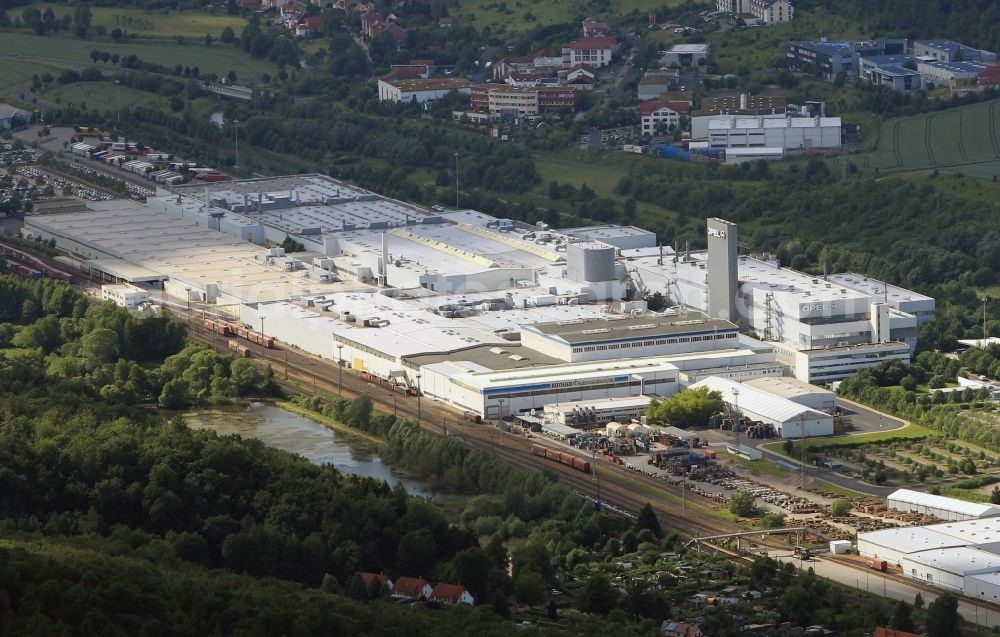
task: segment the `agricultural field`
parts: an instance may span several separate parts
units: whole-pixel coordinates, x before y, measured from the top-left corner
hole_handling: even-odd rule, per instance
[[[137,37],[148,38],[173,38],[177,36],[201,39],[208,33],[217,39],[223,30],[229,25],[238,36],[248,22],[241,17],[228,15],[223,12],[216,14],[200,11],[174,11],[167,9],[156,11],[149,11],[134,7],[103,7],[91,6],[92,27],[103,26],[110,32],[113,28],[118,28]],[[39,2],[29,5],[43,12],[50,6],[58,18],[66,14],[73,15],[74,8],[70,6]],[[24,8],[19,8],[10,12],[13,17]]]
[[[70,36],[38,36],[33,33],[2,31],[0,38],[0,67],[10,66],[13,60],[18,64],[25,62],[58,66],[93,66],[89,55],[92,50],[106,51],[124,56],[135,55],[144,61],[161,64],[170,68],[178,64],[199,68],[202,73],[227,74],[230,70],[235,71],[240,80],[267,72],[273,74],[277,72],[276,66],[267,61],[253,60],[243,51],[234,47],[220,44],[207,49],[202,43],[181,45],[174,42],[133,41],[120,43],[101,41],[83,40]],[[99,65],[114,69],[113,65]]]
[[[861,165],[868,168],[896,171],[937,170],[941,172],[957,173],[990,180],[1000,173],[1000,99],[938,112],[909,117],[888,119],[880,124],[873,151],[860,156]]]
[[[46,101],[63,105],[72,103],[78,105],[85,104],[88,109],[102,112],[116,109],[116,87],[108,82],[82,82],[66,85],[54,85],[44,91],[42,95]],[[117,89],[117,103],[122,109],[151,102],[161,98],[152,93],[120,85]]]
[[[0,58],[0,101],[11,102],[19,90],[30,87],[32,82],[32,76],[36,74],[50,73],[55,77],[61,70],[57,68],[34,62],[11,62]]]

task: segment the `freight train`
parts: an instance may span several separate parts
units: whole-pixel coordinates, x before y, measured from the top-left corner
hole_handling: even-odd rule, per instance
[[[531,450],[534,455],[561,463],[577,470],[587,473],[591,472],[591,467],[590,462],[568,453],[562,452],[537,444],[532,444]]]
[[[238,337],[243,338],[262,346],[269,348],[274,348],[274,339],[238,325],[235,329],[235,333]]]
[[[219,320],[219,321],[208,319],[204,319],[203,323],[206,329],[223,336],[234,336],[236,333],[232,325],[224,321]]]
[[[417,395],[417,390],[414,388],[402,383],[397,383],[392,380],[381,377],[366,371],[361,371],[360,376],[367,382],[385,386],[402,395],[411,397]]]
[[[246,357],[250,357],[250,352],[249,348],[245,346],[240,344],[236,341],[229,341],[229,349],[233,350],[238,356]]]
[[[26,252],[4,244],[0,244],[0,254],[1,254],[21,264],[27,269],[23,272],[16,265],[12,269],[14,273],[33,278],[39,278],[43,276],[68,283],[73,283],[74,279],[71,274],[55,268],[45,262]]]

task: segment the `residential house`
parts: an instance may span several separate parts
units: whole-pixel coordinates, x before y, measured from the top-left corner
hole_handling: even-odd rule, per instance
[[[562,47],[563,67],[571,67],[580,64],[586,64],[594,68],[598,68],[610,65],[612,60],[612,55],[617,45],[615,38],[608,36],[585,38],[568,43]]]
[[[582,21],[582,30],[584,38],[609,36],[611,32],[608,24],[594,19],[590,17],[588,17]]]
[[[679,77],[679,70],[666,70],[664,71],[647,71],[642,79],[638,82],[638,100],[642,101],[660,98],[663,93],[667,92],[676,87]]]
[[[641,121],[641,134],[651,136],[671,132],[680,125],[680,115],[688,116],[690,112],[690,105],[685,101],[671,102],[666,102],[659,100],[640,102],[637,108]]]
[[[503,81],[506,76],[513,71],[533,72],[535,65],[535,58],[531,56],[509,56],[502,59],[493,66],[493,79],[497,81]]]
[[[980,74],[978,78],[978,84],[982,87],[1000,87],[1000,65],[996,65],[989,67]]]
[[[448,604],[466,604],[470,606],[474,606],[474,598],[461,584],[452,584],[440,583],[435,586],[427,597],[428,600]]]
[[[559,72],[559,76],[562,78],[565,84],[573,85],[588,88],[592,88],[596,84],[597,76],[596,70],[587,65],[581,64]]]
[[[379,12],[375,11],[371,11],[364,14],[361,19],[362,32],[366,37],[373,38],[384,29],[385,20],[385,16]]]
[[[510,86],[521,88],[528,88],[540,86],[540,77],[537,73],[522,71],[511,71],[504,79],[504,83]]]
[[[702,637],[704,635],[696,624],[692,624],[681,622],[677,622],[670,620],[665,620],[661,625],[660,629],[663,637]]]
[[[318,32],[321,26],[322,21],[322,17],[318,15],[314,16],[302,16],[297,22],[295,28],[295,33],[296,37],[303,38],[309,37]]]
[[[393,65],[387,73],[379,78],[383,80],[425,79],[429,77],[426,66],[408,65]]]
[[[424,578],[404,577],[397,578],[391,591],[393,595],[413,599],[429,599],[433,589],[431,585]]]
[[[451,28],[453,25],[453,18],[449,16],[441,17],[438,21],[439,27],[444,28]]]
[[[389,590],[393,590],[393,583],[391,579],[383,573],[360,572],[360,575],[365,587],[370,588],[373,581],[377,581],[385,588]]]

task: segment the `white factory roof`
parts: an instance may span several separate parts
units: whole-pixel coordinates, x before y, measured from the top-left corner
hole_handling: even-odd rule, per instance
[[[830,282],[862,292],[881,300],[887,296],[890,302],[925,302],[934,303],[934,299],[925,295],[873,278],[851,272],[831,274],[826,277]]]
[[[773,395],[790,399],[796,397],[815,395],[821,395],[833,401],[835,396],[834,392],[824,388],[801,381],[793,377],[773,377],[767,376],[744,381],[743,385],[759,389]]]
[[[964,541],[968,545],[976,545],[1000,542],[1000,518],[984,518],[956,521],[930,525],[926,528]]]
[[[712,391],[720,392],[724,401],[735,406],[740,412],[748,412],[769,418],[781,423],[793,421],[801,417],[810,420],[830,417],[829,415],[801,405],[792,401],[746,384],[720,377],[709,377],[690,386],[691,389],[705,387]],[[733,389],[738,390],[738,397],[733,394]]]
[[[871,543],[901,553],[914,553],[927,550],[967,546],[967,542],[963,540],[927,527],[899,527],[883,529],[858,534],[858,540]]]
[[[779,147],[735,147],[726,149],[726,157],[745,157],[768,156],[774,156],[781,157],[784,153],[784,149]]]
[[[950,511],[963,515],[980,518],[1000,516],[1000,506],[975,503],[937,495],[905,489],[898,489],[887,497],[887,500],[896,501],[927,507]]]
[[[982,347],[992,345],[1000,345],[1000,337],[989,337],[985,339],[959,339],[958,342],[968,347]]]
[[[705,43],[696,43],[692,44],[676,44],[671,47],[670,52],[683,54],[688,53],[697,53],[709,50],[709,44]]]
[[[678,368],[666,357],[593,361],[582,363],[568,363],[499,371],[486,370],[478,366],[470,366],[462,361],[460,355],[456,355],[454,361],[439,364],[453,367],[453,375],[457,378],[465,377],[469,386],[498,388],[540,383],[558,383],[583,378],[587,379],[610,376],[627,376],[633,374],[650,374],[658,372],[676,372]]]
[[[261,251],[260,247],[128,200],[114,200],[102,202],[88,202],[86,211],[29,217],[27,224],[86,245],[97,253],[95,259],[111,258],[114,268],[124,268],[124,262],[131,264],[128,271],[148,276],[149,272],[158,273],[202,289],[211,284],[217,284],[223,292],[246,302],[285,299],[305,294],[344,289],[344,284],[326,283],[304,277],[302,272],[289,272],[266,265],[255,258]],[[353,283],[354,288],[365,287]]]
[[[973,574],[968,575],[967,577],[995,587],[1000,587],[1000,570],[994,571],[985,573]]]
[[[906,559],[911,562],[938,569],[957,575],[964,575],[968,573],[1000,571],[1000,556],[995,554],[968,547],[953,547],[928,550],[908,554]]]
[[[776,118],[738,117],[717,117],[709,120],[709,130],[748,129],[810,128],[827,127],[841,127],[841,118],[837,117],[812,118],[798,117]]]
[[[577,401],[547,404],[545,409],[565,412],[569,412],[575,409],[581,409],[590,408],[595,410],[599,410],[619,408],[644,408],[649,405],[651,400],[649,396],[632,396],[628,397],[617,397]]]

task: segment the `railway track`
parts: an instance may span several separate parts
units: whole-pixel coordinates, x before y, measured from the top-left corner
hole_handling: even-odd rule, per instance
[[[707,512],[709,501],[689,493],[687,506],[682,505],[680,489],[644,474],[628,470],[618,465],[599,463],[596,477],[531,454],[530,440],[515,434],[503,435],[491,425],[468,423],[455,411],[432,399],[403,396],[384,386],[367,382],[352,370],[338,367],[292,348],[283,347],[270,349],[244,339],[239,340],[250,351],[250,359],[270,363],[281,386],[290,394],[312,396],[320,391],[349,398],[364,394],[370,396],[377,410],[418,420],[425,430],[454,437],[470,448],[489,452],[514,465],[534,470],[547,468],[556,473],[561,481],[578,493],[635,513],[648,501],[665,526],[687,536],[717,534],[740,530],[737,525],[713,517]],[[188,332],[191,337],[227,353],[230,338],[215,334],[192,315]]]

